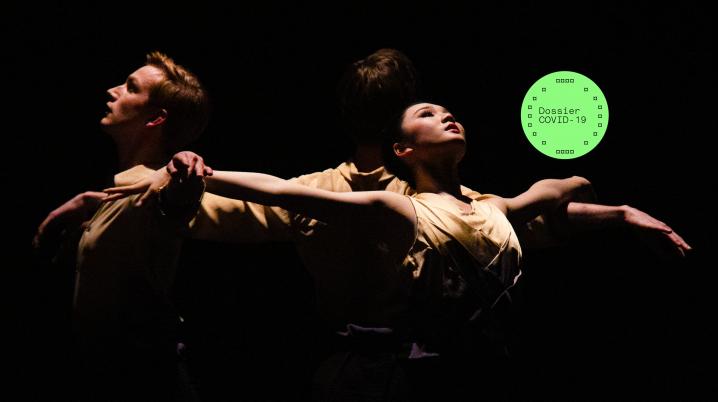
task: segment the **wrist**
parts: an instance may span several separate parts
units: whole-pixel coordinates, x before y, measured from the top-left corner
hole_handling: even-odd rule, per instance
[[[158,189],[158,204],[161,214],[165,216],[182,216],[193,215],[198,209],[204,195],[206,187],[203,177],[201,180],[198,180],[196,185],[191,185],[186,183],[181,186],[177,186],[171,182],[163,186]],[[193,186],[189,190],[187,186]]]
[[[617,207],[618,223],[622,226],[627,226],[629,223],[629,216],[631,212],[632,208],[630,206],[626,205],[622,205]]]

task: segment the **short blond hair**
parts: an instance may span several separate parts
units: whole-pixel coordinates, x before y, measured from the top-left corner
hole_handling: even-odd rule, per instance
[[[158,51],[154,51],[147,54],[146,59],[146,65],[156,67],[163,72],[165,79],[151,89],[149,101],[151,105],[165,109],[168,115],[164,130],[165,138],[165,143],[170,153],[175,152],[198,138],[207,126],[210,111],[209,98],[206,91],[196,76],[183,66],[175,63],[173,59]]]

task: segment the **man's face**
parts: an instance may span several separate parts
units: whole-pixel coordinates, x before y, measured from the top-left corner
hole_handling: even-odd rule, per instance
[[[100,123],[105,131],[112,134],[126,130],[141,130],[151,119],[156,110],[148,105],[151,88],[163,80],[164,76],[161,70],[153,66],[144,66],[128,76],[126,82],[107,91],[111,98],[107,105],[108,109],[105,116],[101,119]]]

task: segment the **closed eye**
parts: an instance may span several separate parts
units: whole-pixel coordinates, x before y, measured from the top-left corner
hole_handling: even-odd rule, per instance
[[[139,89],[135,80],[131,77],[127,79],[126,84],[127,91],[133,93],[139,92]]]

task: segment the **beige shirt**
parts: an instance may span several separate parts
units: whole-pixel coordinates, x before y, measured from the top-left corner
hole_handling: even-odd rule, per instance
[[[169,331],[177,321],[177,316],[172,309],[168,293],[173,281],[181,243],[175,227],[161,217],[156,207],[149,203],[137,208],[133,204],[139,194],[115,201],[103,203],[94,215],[79,242],[74,303],[75,321],[82,333],[103,332],[115,336],[124,331],[134,337],[167,336],[159,333]],[[129,185],[152,174],[155,170],[139,165],[115,175],[115,186]]]
[[[426,352],[436,348],[457,347],[465,331],[471,328],[471,322],[485,322],[486,318],[494,319],[492,310],[500,298],[511,300],[505,292],[519,279],[522,251],[514,229],[502,211],[486,199],[490,196],[479,196],[471,202],[471,211],[462,211],[456,203],[439,194],[421,193],[410,197],[417,215],[417,237],[404,262],[403,269],[414,278],[411,291],[412,325],[419,339],[429,342]],[[482,332],[487,324],[479,324],[475,328]],[[463,338],[477,338],[473,334]],[[491,322],[492,326],[499,323]]]
[[[439,194],[421,193],[410,197],[417,214],[417,237],[403,265],[411,271],[414,278],[426,282],[440,281],[446,270],[471,270],[480,272],[486,279],[491,290],[491,302],[506,289],[514,285],[521,273],[520,268],[522,250],[515,231],[503,212],[490,202],[486,201],[487,195],[471,201],[471,212],[462,212],[457,205]],[[442,287],[430,287],[436,291]],[[427,297],[437,297],[441,295],[427,295]]]
[[[270,207],[221,197],[206,192],[199,213],[192,225],[192,237],[200,239],[242,242],[293,241],[304,264],[314,279],[317,292],[317,301],[320,312],[332,327],[338,329],[350,322],[358,325],[371,326],[393,326],[406,307],[409,276],[386,257],[384,245],[373,243],[348,224],[326,225],[316,220],[275,207]],[[381,167],[371,172],[359,172],[353,162],[345,162],[335,168],[294,178],[293,181],[309,186],[337,192],[384,190],[407,195],[414,192],[407,183],[398,179]],[[464,193],[472,198],[479,197],[478,193],[462,187]]]

